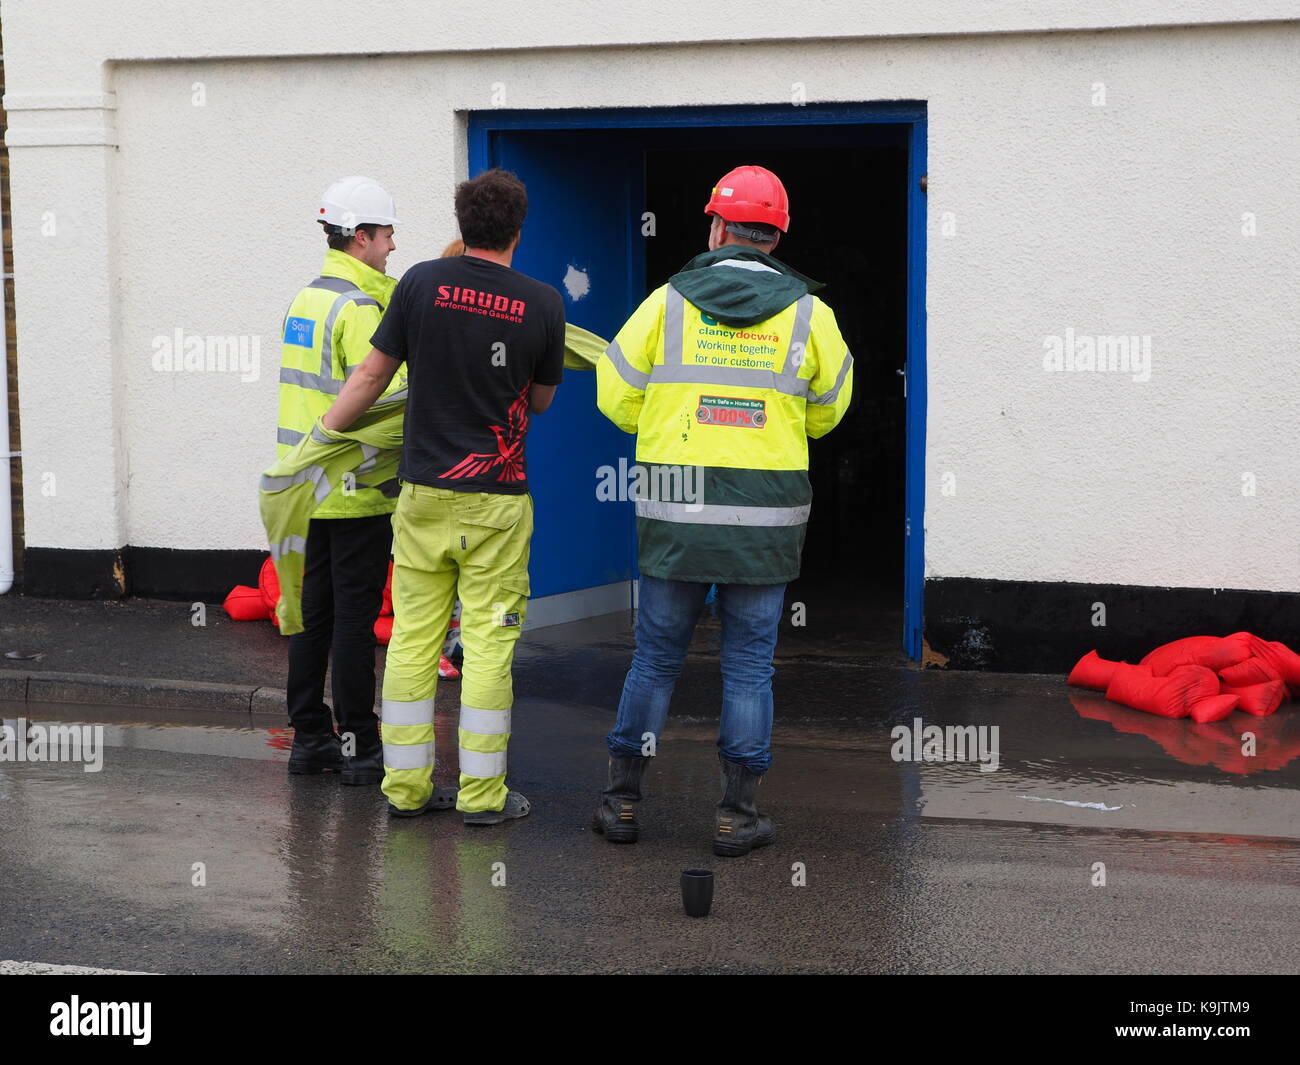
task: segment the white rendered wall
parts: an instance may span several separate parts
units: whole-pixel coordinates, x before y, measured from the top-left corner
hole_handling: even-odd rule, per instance
[[[211,26],[185,5],[164,20],[119,0],[91,5],[3,3],[10,123],[27,544],[52,547],[262,548],[254,484],[273,454],[279,327],[289,299],[317,271],[324,243],[304,212],[333,177],[366,172],[393,188],[403,220],[389,272],[436,253],[453,234],[449,189],[466,168],[461,112],[490,107],[497,82],[510,109],[784,102],[801,81],[810,102],[916,99],[929,103],[927,576],[1295,589],[1300,578],[1300,492],[1294,474],[1300,221],[1294,207],[1300,147],[1300,29],[1295,22],[1098,32],[995,33],[1046,28],[1297,17],[1299,4],[1166,3],[1053,5],[1050,22],[1031,3],[907,5],[823,4],[782,34],[838,37],[734,46],[670,43],[709,35],[698,20],[602,6],[598,21],[572,3],[520,7],[518,16],[443,18],[425,5],[391,5],[372,48],[428,54],[306,58],[210,58],[343,50],[330,29],[349,22],[342,4],[226,5]],[[1044,337],[1074,334],[1150,336],[1151,376],[1044,371]],[[156,372],[154,340],[177,331],[260,338],[258,375]],[[57,473],[57,495],[42,494],[43,473]],[[55,235],[41,234],[48,211],[62,223]],[[1255,495],[1243,495],[1243,474],[1254,474]]]

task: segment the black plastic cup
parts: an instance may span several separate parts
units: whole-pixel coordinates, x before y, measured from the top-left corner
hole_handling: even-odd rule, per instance
[[[712,871],[705,869],[685,869],[681,875],[681,889],[684,908],[689,917],[705,917],[709,914],[713,897],[714,880]]]

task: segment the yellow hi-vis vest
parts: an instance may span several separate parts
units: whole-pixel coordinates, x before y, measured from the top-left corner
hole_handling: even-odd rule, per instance
[[[640,571],[661,579],[716,583],[777,584],[797,578],[811,502],[807,438],[824,436],[842,419],[852,395],[852,359],[830,307],[809,293],[762,322],[742,328],[729,327],[701,311],[669,284],[654,290],[624,325],[598,364],[598,408],[621,429],[637,434],[635,484]]]
[[[282,458],[310,432],[319,417],[331,406],[346,380],[371,350],[371,340],[397,282],[347,253],[331,249],[326,253],[321,275],[298,293],[285,317],[279,390],[278,453]],[[359,485],[349,480],[339,484],[314,512],[314,518],[360,517],[392,513],[396,508],[397,481],[382,488]],[[386,396],[406,388],[406,370],[404,364],[382,395]]]

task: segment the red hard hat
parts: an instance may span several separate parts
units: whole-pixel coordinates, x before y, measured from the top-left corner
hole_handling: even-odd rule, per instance
[[[788,196],[779,178],[772,172],[759,166],[745,165],[736,168],[724,175],[713,188],[710,200],[704,209],[706,213],[716,214],[729,222],[752,222],[773,225],[783,232],[787,231],[789,222]]]

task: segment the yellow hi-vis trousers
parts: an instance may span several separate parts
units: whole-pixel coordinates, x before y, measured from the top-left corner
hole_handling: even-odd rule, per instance
[[[503,809],[506,800],[506,753],[511,727],[513,653],[525,619],[529,591],[528,562],[533,523],[532,496],[461,492],[405,483],[394,516],[393,631],[387,654],[381,713],[385,776],[381,789],[397,809],[417,809],[431,797],[434,762],[434,705],[439,657],[457,595],[462,603],[460,632],[464,651],[459,729],[460,786],[457,809],[467,813]]]

